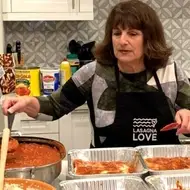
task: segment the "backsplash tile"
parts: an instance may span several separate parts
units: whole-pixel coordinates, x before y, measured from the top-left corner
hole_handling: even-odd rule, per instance
[[[62,61],[66,54],[69,41],[73,39],[80,41],[86,42],[95,40],[96,42],[100,42],[104,35],[104,30],[106,19],[112,6],[123,0],[94,0],[94,21],[38,21],[30,22],[32,21],[16,22],[5,22],[5,38],[6,44],[8,43],[15,44],[16,40],[20,40],[22,44],[22,49],[25,56],[25,64],[31,66],[35,65],[44,66],[57,66]],[[190,13],[189,11],[190,1],[174,0],[141,0],[148,4],[156,10],[164,26],[167,42],[174,47],[173,59],[175,59],[177,63],[182,64],[183,68],[187,70],[190,74]]]

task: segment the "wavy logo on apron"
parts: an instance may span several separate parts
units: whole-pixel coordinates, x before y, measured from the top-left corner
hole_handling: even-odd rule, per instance
[[[157,118],[134,118],[133,121],[133,141],[157,141],[157,129],[156,131]]]

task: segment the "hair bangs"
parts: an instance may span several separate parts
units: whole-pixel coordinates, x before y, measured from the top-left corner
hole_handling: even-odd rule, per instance
[[[137,16],[133,14],[128,11],[129,12],[121,13],[116,13],[113,21],[112,28],[113,29],[115,29],[120,28],[124,30],[125,29],[130,28],[128,29],[133,29],[142,30],[142,25],[141,21]]]

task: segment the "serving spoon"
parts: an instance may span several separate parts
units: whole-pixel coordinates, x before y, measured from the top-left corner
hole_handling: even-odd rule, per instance
[[[17,140],[13,138],[10,137],[8,147],[8,153],[12,153],[13,152],[18,148],[19,144]],[[12,113],[8,112],[8,129],[9,127],[11,133],[12,129],[12,128],[15,116],[15,113]]]
[[[7,157],[7,153],[12,152],[13,152],[18,148],[19,144],[17,140],[12,138],[10,138],[10,134],[12,129],[12,127],[14,120],[15,114],[8,113],[8,116],[4,116],[4,127],[2,137],[1,147],[0,164],[0,190],[2,190],[4,186],[4,177],[6,162]]]
[[[8,119],[7,117],[9,116],[4,116],[4,127],[2,137],[1,148],[0,163],[0,190],[3,190],[4,184],[4,178],[5,168],[7,155],[8,149],[9,140],[10,134],[10,130],[8,126]]]

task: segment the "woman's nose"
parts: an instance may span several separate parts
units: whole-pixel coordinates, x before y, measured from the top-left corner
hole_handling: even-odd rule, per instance
[[[122,33],[120,37],[120,43],[123,44],[128,44],[129,36],[127,34],[123,33]]]

